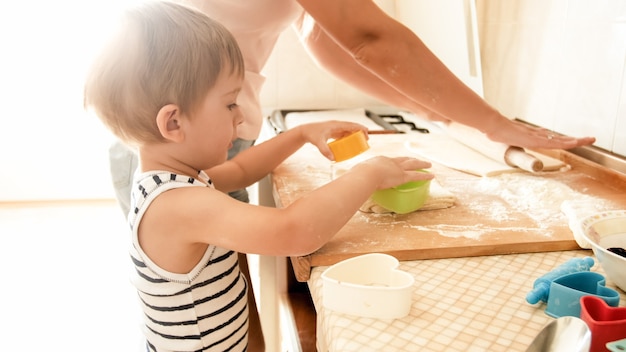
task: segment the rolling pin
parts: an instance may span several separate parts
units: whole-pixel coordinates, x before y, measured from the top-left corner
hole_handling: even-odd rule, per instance
[[[538,172],[543,170],[543,162],[534,156],[530,154],[525,152],[523,148],[511,146],[509,146],[504,155],[504,160],[507,164],[511,166],[518,167],[521,169],[532,172]]]
[[[483,133],[470,127],[454,122],[449,122],[446,129],[449,135],[469,147],[494,160],[502,162],[510,166],[519,168],[531,172],[537,172],[543,170],[543,162],[534,156],[528,153],[522,148],[492,141]]]

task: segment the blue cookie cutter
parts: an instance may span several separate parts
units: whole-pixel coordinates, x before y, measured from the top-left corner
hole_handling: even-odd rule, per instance
[[[599,273],[583,271],[569,274],[560,277],[556,279],[551,283],[545,314],[556,318],[564,316],[569,316],[580,317],[581,307],[580,298],[584,296],[596,296],[604,300],[609,306],[618,307],[620,296],[616,290],[605,286],[605,277]]]

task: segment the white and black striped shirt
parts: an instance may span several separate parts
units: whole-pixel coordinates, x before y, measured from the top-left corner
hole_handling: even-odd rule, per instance
[[[148,351],[246,351],[248,339],[248,328],[247,283],[239,269],[237,255],[234,251],[210,245],[202,258],[190,272],[185,274],[171,273],[155,265],[142,250],[138,243],[137,229],[145,211],[153,200],[162,193],[173,188],[207,186],[196,179],[163,171],[156,171],[139,175],[135,181],[131,197],[131,210],[129,217],[132,234],[131,258],[134,264],[135,270],[132,281],[138,291],[140,304],[143,310]],[[211,181],[202,171],[199,175],[212,187]]]

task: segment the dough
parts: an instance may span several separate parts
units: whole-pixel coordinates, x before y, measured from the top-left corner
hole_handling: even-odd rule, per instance
[[[421,208],[416,211],[423,211],[441,209],[452,207],[455,203],[456,197],[451,192],[444,188],[435,179],[431,180],[429,197]],[[376,213],[378,214],[393,213],[393,212],[382,207],[373,202],[370,198],[360,207],[359,210],[366,213]]]
[[[485,155],[478,152],[451,138],[440,134],[435,134],[419,136],[419,139],[409,140],[405,142],[406,149],[418,155],[422,158],[467,173],[478,176],[495,176],[506,173],[519,172],[523,172],[523,170],[516,167],[512,167],[504,163],[490,158]],[[542,161],[544,166],[543,171],[556,171],[569,169],[568,165],[559,160],[528,150],[526,152],[536,157]]]
[[[405,148],[423,158],[450,168],[478,176],[495,176],[506,173],[517,172],[525,172],[521,169],[507,165],[503,158],[504,152],[508,146],[493,142],[480,133],[467,127],[456,124],[452,125],[453,129],[451,130],[440,123],[428,123],[429,134],[411,134],[405,143]],[[560,160],[528,150],[524,150],[543,162],[543,172],[552,171],[568,170],[570,166]],[[405,119],[423,125],[428,122],[423,122],[418,118],[411,114],[400,113]],[[468,135],[463,137],[463,133]]]

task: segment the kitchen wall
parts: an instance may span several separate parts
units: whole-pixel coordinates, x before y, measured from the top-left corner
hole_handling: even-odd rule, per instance
[[[578,136],[592,135],[597,137],[597,146],[624,156],[626,151],[626,0],[477,0],[477,8],[481,46],[484,92],[485,99],[506,114],[564,133]]]

